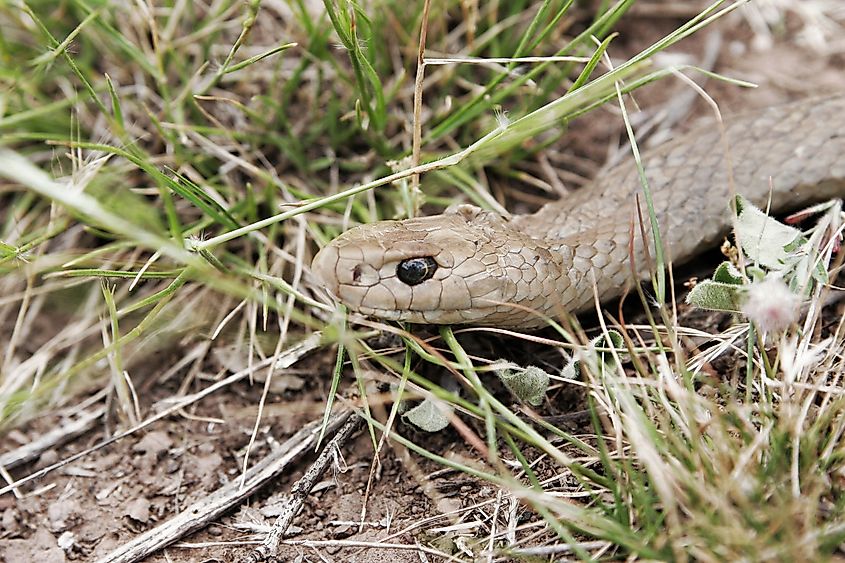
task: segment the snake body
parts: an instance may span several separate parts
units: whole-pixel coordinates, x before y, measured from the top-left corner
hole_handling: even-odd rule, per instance
[[[620,296],[631,281],[645,275],[648,256],[654,257],[653,242],[643,243],[636,195],[643,190],[635,163],[627,162],[601,173],[587,186],[530,214],[507,218],[464,204],[439,215],[399,221],[385,221],[354,227],[326,245],[313,260],[312,272],[335,297],[357,312],[385,319],[430,324],[470,323],[479,325],[534,329],[545,324],[545,318],[577,313],[593,306],[596,294],[601,301]],[[732,186],[754,204],[776,213],[845,195],[845,94],[826,98],[805,100],[727,119],[723,134],[715,122],[641,155],[663,244],[672,263],[684,262],[721,239],[730,230]],[[397,272],[408,265],[421,282],[407,284]],[[640,196],[646,227],[649,220]]]

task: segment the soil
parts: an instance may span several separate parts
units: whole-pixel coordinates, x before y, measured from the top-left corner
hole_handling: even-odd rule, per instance
[[[8,494],[0,498],[0,557],[8,563],[94,561],[239,476],[262,391],[262,383],[250,384],[244,380],[215,393],[181,416],[171,416],[23,486],[19,498]],[[342,448],[343,471],[328,472],[307,498],[286,539],[318,541],[320,545],[285,545],[279,559],[286,561],[434,561],[437,557],[410,549],[386,549],[375,544],[383,540],[409,547],[438,540],[438,548],[466,559],[462,546],[478,551],[477,538],[486,538],[497,513],[499,528],[528,517],[524,507],[498,506],[495,488],[395,447],[383,449],[377,469],[373,475],[373,444],[366,431]],[[715,70],[727,75],[755,82],[760,87],[751,91],[711,80],[705,85],[725,114],[810,95],[845,90],[844,55],[824,55],[799,44],[800,21],[789,21],[786,30],[761,49],[760,38],[737,13],[680,45],[676,52],[692,61],[700,60],[714,34],[722,35]],[[309,458],[212,525],[145,559],[151,563],[174,561],[189,563],[242,560],[274,520],[292,485],[309,465]],[[305,424],[322,416],[334,354],[323,349],[282,373],[270,396],[250,459],[257,460]],[[563,147],[599,164],[622,136],[619,117],[614,110],[601,110],[575,123]],[[611,51],[617,58],[636,51],[673,29],[682,19],[661,17],[643,8],[627,19]],[[475,353],[488,357],[505,352],[517,361],[561,368],[559,352],[485,334],[465,342]],[[112,420],[41,454],[37,461],[14,469],[11,476],[18,479],[101,441],[115,425]],[[181,356],[180,347],[145,370],[136,366],[134,377],[154,381],[141,396],[142,413],[161,400],[185,393],[177,377],[158,384],[155,376]],[[400,423],[398,430],[444,456],[472,460],[479,454],[452,429],[426,436]],[[9,451],[28,443],[63,424],[62,412],[38,418],[0,440],[0,451]],[[689,90],[680,80],[669,80],[635,94],[641,107],[655,107]],[[574,390],[560,389],[550,399],[545,415],[565,415],[583,408],[584,398]],[[694,98],[691,111],[675,127],[682,128],[711,111],[705,102]],[[198,390],[217,374],[226,371],[224,365],[207,365],[195,386]],[[577,430],[587,423],[575,417],[563,423]],[[539,468],[541,478],[554,476],[554,468]],[[345,547],[335,540],[362,542],[359,547]],[[719,320],[698,314],[700,324]]]

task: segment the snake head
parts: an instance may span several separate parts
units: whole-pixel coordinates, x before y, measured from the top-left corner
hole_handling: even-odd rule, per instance
[[[385,221],[354,227],[331,242],[318,253],[312,264],[313,273],[331,294],[355,311],[388,320],[438,324],[469,323],[505,326],[525,326],[526,311],[513,306],[514,299],[523,283],[525,289],[537,275],[536,263],[549,260],[549,254],[498,214],[467,205],[462,205],[438,215],[400,221]],[[517,312],[521,321],[512,323],[503,318]]]

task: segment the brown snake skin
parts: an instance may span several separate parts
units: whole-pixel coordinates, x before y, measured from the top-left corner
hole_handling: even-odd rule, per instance
[[[544,316],[555,317],[592,308],[596,291],[601,301],[620,296],[634,277],[629,262],[631,229],[634,225],[634,257],[642,278],[646,257],[636,213],[636,193],[644,201],[635,163],[626,162],[599,175],[591,184],[529,215],[516,216],[508,220],[495,213],[464,205],[441,215],[398,221],[386,221],[354,227],[323,248],[313,260],[313,273],[335,297],[355,311],[381,318],[418,323],[447,324],[459,323],[518,328],[535,328],[545,325]],[[642,156],[664,247],[673,264],[684,262],[721,239],[731,228],[730,200],[733,189],[760,207],[766,207],[770,195],[773,214],[827,199],[845,196],[845,94],[826,98],[805,100],[727,119],[724,139],[716,123],[693,131]],[[433,258],[438,267],[431,278],[411,287],[397,277],[397,265],[405,259],[425,256]],[[725,140],[731,157],[733,184],[729,182]]]

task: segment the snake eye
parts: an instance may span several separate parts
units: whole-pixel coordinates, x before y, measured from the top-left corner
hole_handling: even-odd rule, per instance
[[[410,286],[417,285],[431,278],[437,269],[437,264],[433,258],[429,257],[420,257],[403,260],[399,263],[396,270],[399,280]]]

